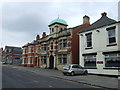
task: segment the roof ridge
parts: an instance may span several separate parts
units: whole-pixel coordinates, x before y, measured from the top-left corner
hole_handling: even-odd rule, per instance
[[[102,16],[101,18],[96,21],[86,28],[80,31],[79,33],[88,31],[98,28],[112,24],[116,22],[117,22],[117,21],[106,16]]]

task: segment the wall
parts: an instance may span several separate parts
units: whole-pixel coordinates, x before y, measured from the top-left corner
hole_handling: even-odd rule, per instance
[[[97,64],[97,69],[88,69],[89,73],[105,74],[112,74],[117,75],[118,73],[117,71],[119,70],[115,69],[117,70],[113,69],[115,70],[107,69],[107,70],[102,68],[106,67],[105,66],[105,64],[103,52],[114,51],[118,51],[118,45],[120,45],[120,40],[118,39],[120,31],[119,33],[118,30],[118,25],[116,24],[112,24],[114,25],[107,26],[100,28],[90,31],[79,34],[80,40],[80,50],[79,48],[80,52],[80,62],[79,64],[84,67],[84,59],[82,55],[83,54],[95,53],[97,52],[96,58],[96,62],[99,61],[103,61],[103,64]],[[109,46],[108,48],[107,44],[108,46],[108,37],[107,33],[106,28],[114,26],[116,25],[116,41],[117,45],[115,46]],[[92,32],[92,47],[94,48],[90,49],[85,49],[86,47],[86,38],[85,34],[88,33],[89,33]],[[95,31],[98,30],[99,30],[99,32]]]

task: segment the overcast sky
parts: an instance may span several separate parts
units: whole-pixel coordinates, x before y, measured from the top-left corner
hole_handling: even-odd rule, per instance
[[[2,35],[0,36],[1,42],[0,47],[11,46],[17,46],[21,47],[27,43],[32,41],[35,40],[36,35],[39,34],[41,38],[42,34],[42,32],[47,32],[45,33],[49,34],[49,31],[48,26],[51,21],[57,18],[58,18],[58,14],[59,16],[59,18],[64,20],[67,22],[68,26],[69,27],[73,27],[79,25],[83,23],[83,17],[84,15],[88,15],[90,18],[90,23],[92,23],[97,20],[101,17],[101,13],[106,12],[107,12],[107,16],[113,19],[118,20],[118,2],[4,2],[6,3],[2,3],[2,10],[1,8],[2,14],[2,26],[0,29],[2,31],[0,31]]]

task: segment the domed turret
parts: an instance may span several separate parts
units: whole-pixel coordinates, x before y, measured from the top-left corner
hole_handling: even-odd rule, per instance
[[[67,26],[68,26],[65,20],[57,18],[58,19],[54,19],[54,20],[50,22],[49,26],[53,25],[54,24],[61,24]]]
[[[65,21],[62,19],[56,18],[58,19],[53,19],[55,20],[51,21],[49,25],[48,25],[50,30],[50,34],[53,34],[59,32],[63,30],[66,30],[68,25],[67,25],[66,21]]]

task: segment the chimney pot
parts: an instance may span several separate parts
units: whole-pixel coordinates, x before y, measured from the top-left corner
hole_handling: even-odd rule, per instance
[[[36,40],[39,40],[40,38],[40,36],[38,34],[36,37]]]
[[[90,20],[89,22],[90,19],[89,16],[85,15],[83,18],[83,24],[90,24]]]
[[[106,16],[107,14],[108,13],[104,12],[100,14],[103,16]]]
[[[43,32],[42,37],[42,38],[46,37],[46,32]]]

